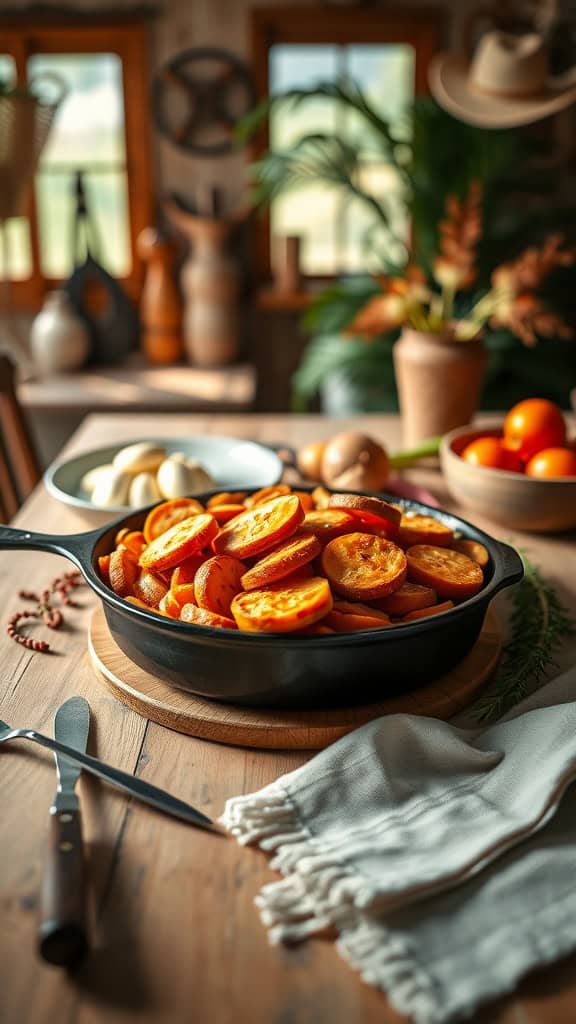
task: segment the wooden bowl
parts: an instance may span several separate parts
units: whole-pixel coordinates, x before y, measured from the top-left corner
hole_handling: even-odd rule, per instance
[[[470,464],[459,457],[467,445],[479,437],[488,436],[501,436],[501,428],[473,429],[468,426],[455,429],[444,436],[440,449],[441,467],[450,492],[457,501],[473,512],[492,521],[514,529],[535,532],[557,532],[576,528],[576,478],[538,479],[513,472]]]

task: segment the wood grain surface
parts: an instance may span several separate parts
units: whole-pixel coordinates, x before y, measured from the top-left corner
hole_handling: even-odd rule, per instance
[[[90,655],[96,674],[123,704],[156,723],[191,736],[238,746],[272,749],[307,750],[321,749],[362,725],[383,715],[402,713],[418,714],[446,720],[467,707],[484,686],[495,669],[502,648],[502,633],[495,613],[489,609],[479,638],[473,649],[455,669],[433,683],[403,695],[376,703],[331,709],[309,710],[287,710],[248,708],[209,701],[171,686],[139,667],[126,656],[112,638],[101,606],[95,610],[90,623],[88,641]]]
[[[0,906],[0,1019],[3,1024],[226,1024],[397,1024],[404,1020],[390,1009],[384,996],[364,983],[340,960],[331,941],[315,940],[293,949],[270,947],[252,901],[261,886],[274,878],[265,854],[172,821],[84,776],[79,781],[88,864],[92,954],[73,976],[38,962],[35,950],[39,890],[48,836],[47,811],[56,785],[53,758],[29,744],[15,742],[0,749]],[[227,797],[253,791],[304,762],[307,753],[248,749],[192,738],[148,721],[118,702],[94,677],[87,646],[87,629],[97,601],[90,592],[80,592],[81,608],[66,610],[66,629],[48,635],[54,650],[50,655],[33,654],[0,633],[0,718],[51,733],[58,704],[75,693],[87,697],[93,710],[89,751],[189,801],[213,817],[220,814]],[[90,416],[68,447],[69,454],[152,434],[169,437],[218,432],[296,445],[352,426],[366,430],[395,450],[399,445],[399,423],[395,417],[372,417],[338,422],[312,417],[233,417],[122,415]],[[516,994],[477,1013],[473,1024],[565,1024],[576,1019],[575,956],[526,980]],[[576,578],[568,570],[574,555],[574,536],[522,536],[479,520],[493,535],[523,546],[576,614]],[[68,564],[62,559],[36,552],[0,553],[0,603],[4,620],[21,605],[18,588],[40,588]],[[21,510],[16,526],[67,534],[91,527],[81,511],[61,507],[40,486]],[[408,474],[453,508],[436,467]],[[576,659],[576,639],[567,639],[558,661],[561,669]]]

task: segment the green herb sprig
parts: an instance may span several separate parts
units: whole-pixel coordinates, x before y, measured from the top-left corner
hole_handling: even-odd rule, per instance
[[[477,718],[481,721],[490,721],[498,718],[516,704],[541,683],[546,672],[555,665],[555,656],[566,637],[575,634],[575,625],[552,585],[543,579],[537,567],[531,563],[525,552],[519,551],[524,567],[524,577],[511,593],[512,609],[510,619],[510,638],[504,647],[500,664],[493,682],[492,691],[477,704]]]

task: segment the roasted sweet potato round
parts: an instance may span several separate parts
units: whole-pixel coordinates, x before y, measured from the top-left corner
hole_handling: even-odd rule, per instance
[[[322,554],[322,569],[336,592],[348,598],[367,601],[380,598],[399,588],[406,578],[406,555],[397,545],[379,536],[356,532],[346,534],[329,542]]]

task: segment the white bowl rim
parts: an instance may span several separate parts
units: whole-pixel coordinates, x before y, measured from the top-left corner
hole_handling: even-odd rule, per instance
[[[519,485],[526,487],[535,485],[564,485],[571,484],[576,485],[576,476],[542,478],[532,477],[525,474],[497,468],[471,464],[467,462],[463,464],[469,466],[471,470],[479,472],[494,479],[522,481]],[[441,455],[456,460],[460,463],[465,461],[453,450],[452,443],[468,434],[472,437],[489,436],[495,436],[499,430],[498,425],[488,425],[483,428],[479,426],[475,429],[472,424],[467,426],[455,428],[443,436],[440,445]]]

